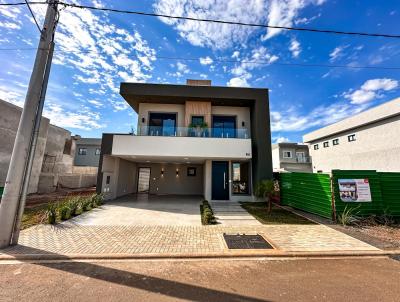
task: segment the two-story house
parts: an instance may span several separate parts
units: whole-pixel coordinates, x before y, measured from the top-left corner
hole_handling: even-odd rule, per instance
[[[98,192],[105,194],[105,199],[113,199],[123,195],[134,193],[155,194],[200,195],[209,200],[225,200],[240,201],[253,200],[253,187],[258,181],[272,178],[272,162],[271,157],[268,89],[221,87],[211,86],[209,81],[188,81],[187,85],[174,85],[131,83],[121,83],[120,93],[138,115],[137,134],[103,134],[98,177]]]
[[[311,172],[313,171],[311,158],[309,154],[309,150],[308,145],[288,142],[272,144],[272,150],[273,172]]]

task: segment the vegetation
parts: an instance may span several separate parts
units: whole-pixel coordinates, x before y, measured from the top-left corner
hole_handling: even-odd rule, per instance
[[[257,219],[259,221],[264,224],[315,224],[315,223],[301,216],[295,214],[291,212],[280,207],[274,206],[272,211],[268,211],[266,202],[240,202],[241,206]]]
[[[356,207],[348,207],[347,204],[345,208],[337,217],[338,222],[342,224],[343,226],[350,225],[357,225],[360,220],[360,217],[356,215],[360,206]]]
[[[33,208],[29,208],[24,211],[22,222],[22,229],[24,229],[37,224],[47,223],[52,224],[56,224],[57,222],[67,220],[75,216],[79,215],[84,211],[88,211],[99,206],[103,205],[103,196],[98,194],[94,194],[92,195],[85,195],[68,197],[60,201],[49,202],[47,205],[41,205]]]
[[[272,180],[262,180],[256,184],[254,193],[256,197],[263,199],[268,205],[268,213],[270,213],[272,209],[272,200],[274,195],[276,194],[274,181]]]
[[[212,209],[208,201],[206,200],[204,200],[200,206],[201,221],[203,225],[210,225],[215,224],[217,223]]]

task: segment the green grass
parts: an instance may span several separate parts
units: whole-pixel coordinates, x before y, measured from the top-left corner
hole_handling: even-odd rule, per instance
[[[315,224],[315,223],[305,218],[288,211],[277,206],[273,206],[271,213],[268,213],[267,208],[268,206],[266,202],[240,202],[241,206],[249,212],[253,216],[259,221],[264,224]]]
[[[43,223],[47,223],[47,218],[45,213],[47,208],[47,204],[43,204],[45,205],[36,206],[31,208],[26,208],[23,215],[21,225],[21,229],[25,229],[31,227],[31,226]]]

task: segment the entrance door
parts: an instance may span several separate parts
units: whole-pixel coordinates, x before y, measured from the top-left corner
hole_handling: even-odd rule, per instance
[[[224,161],[213,161],[212,164],[212,200],[229,200],[229,167],[228,162]]]
[[[138,193],[148,193],[149,191],[150,173],[151,172],[150,168],[139,168],[138,179],[138,185],[137,189]]]

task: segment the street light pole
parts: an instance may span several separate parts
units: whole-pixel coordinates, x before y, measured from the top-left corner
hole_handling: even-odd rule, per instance
[[[46,76],[46,69],[50,70],[54,34],[58,18],[58,12],[57,10],[58,0],[49,0],[44,23],[34,64],[23,109],[20,120],[7,175],[4,191],[0,205],[0,248],[6,247],[17,242],[20,222],[19,213],[22,215],[25,204],[27,189],[23,183],[29,183],[30,165],[29,160],[30,154],[34,153],[34,138],[35,130],[38,125],[36,121],[41,119],[41,115],[43,107],[44,97],[47,84],[48,76]],[[16,235],[16,240],[12,240],[14,231],[17,230]]]

